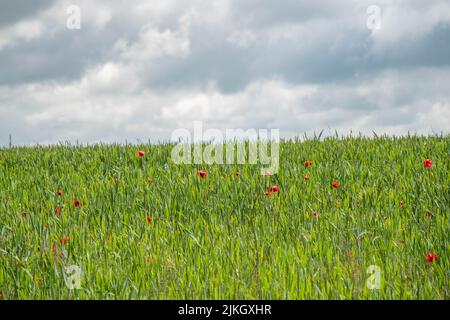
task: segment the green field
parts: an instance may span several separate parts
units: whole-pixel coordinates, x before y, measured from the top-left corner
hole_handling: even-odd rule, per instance
[[[450,299],[450,136],[412,137],[399,138],[387,137],[370,138],[352,137],[283,141],[280,146],[280,169],[278,174],[267,177],[260,175],[260,165],[176,165],[170,159],[172,144],[135,146],[105,145],[87,146],[17,147],[0,149],[0,299]],[[65,267],[72,265],[81,267],[81,289],[69,290],[64,277]],[[367,267],[377,265],[381,271],[381,289],[369,290]],[[279,191],[266,196],[269,187],[279,185]],[[437,261],[427,262],[427,253],[437,254]],[[432,168],[425,168],[423,162],[427,157],[433,161]],[[196,172],[201,169],[207,170],[207,178],[201,178]],[[145,157],[138,158],[137,150],[145,150]],[[333,180],[339,182],[339,188],[332,187]],[[305,162],[310,160],[314,164],[305,168]],[[76,198],[80,206],[73,206]]]

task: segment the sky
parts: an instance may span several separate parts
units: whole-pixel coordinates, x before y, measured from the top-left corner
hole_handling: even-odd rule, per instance
[[[11,133],[14,145],[50,144],[69,141],[87,143],[137,141],[166,141],[176,129],[192,129],[195,121],[202,121],[204,129],[279,129],[282,137],[310,135],[324,130],[324,134],[373,134],[403,135],[408,133],[427,134],[449,133],[450,121],[450,0],[318,0],[314,1],[292,0],[146,0],[69,0],[0,0],[0,145],[7,145]]]

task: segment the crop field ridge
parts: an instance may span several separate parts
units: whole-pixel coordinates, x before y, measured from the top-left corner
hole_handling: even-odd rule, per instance
[[[280,141],[278,173],[261,175],[261,164],[175,164],[171,159],[173,144],[111,145],[72,146],[68,145],[2,148],[0,154],[0,299],[450,299],[450,135],[437,136],[379,137],[349,137]]]

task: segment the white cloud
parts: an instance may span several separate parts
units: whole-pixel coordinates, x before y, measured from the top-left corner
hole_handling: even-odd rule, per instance
[[[190,42],[186,30],[175,31],[169,30],[160,31],[148,25],[143,27],[138,40],[130,46],[122,45],[121,52],[121,57],[134,63],[150,60],[166,56],[169,57],[182,57],[189,54],[190,46]]]
[[[397,41],[409,41],[423,37],[430,33],[439,23],[450,23],[450,3],[446,1],[433,1],[428,5],[419,8],[415,6],[409,1],[383,1],[380,7],[382,11],[381,18],[381,29],[373,34],[376,44],[382,46],[394,44]]]
[[[247,48],[254,44],[257,39],[256,35],[252,32],[248,30],[236,30],[238,31],[234,31],[228,36],[227,41],[239,48]]]
[[[203,120],[206,127],[224,130],[228,128],[280,128],[284,136],[316,132],[322,129],[337,129],[342,133],[357,132],[371,134],[373,130],[379,133],[403,134],[409,131],[424,133],[447,131],[450,120],[450,108],[446,98],[424,100],[411,97],[411,101],[399,102],[405,92],[401,90],[401,84],[408,84],[418,74],[427,74],[423,71],[405,74],[387,73],[356,87],[350,84],[341,86],[293,85],[278,79],[255,81],[238,93],[222,94],[214,84],[204,90],[179,90],[168,93],[146,90],[138,93],[122,91],[104,95],[86,86],[86,80],[108,85],[116,71],[114,65],[106,64],[96,73],[90,70],[81,82],[61,86],[47,85],[26,85],[13,91],[11,99],[13,104],[24,106],[23,117],[26,127],[37,134],[32,138],[54,143],[61,140],[116,141],[139,138],[143,140],[168,138],[173,130],[180,128],[192,128],[194,121]],[[433,73],[429,71],[429,77],[422,78],[422,90],[435,90]],[[0,109],[1,118],[7,117],[8,109]],[[448,73],[443,72],[439,75],[443,81],[448,80]],[[97,74],[98,78],[89,79],[92,74]]]
[[[0,31],[0,51],[6,47],[15,45],[18,42],[23,41],[28,42],[40,38],[44,32],[44,28],[43,23],[38,20],[31,19],[19,22],[14,25],[1,30]]]
[[[448,132],[449,128],[450,120],[450,104],[447,100],[447,102],[438,102],[434,104],[428,109],[420,111],[417,115],[417,124],[421,127],[429,127],[433,131],[438,133],[443,132]]]

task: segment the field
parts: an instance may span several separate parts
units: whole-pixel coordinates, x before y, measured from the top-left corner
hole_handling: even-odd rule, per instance
[[[282,141],[280,148],[280,169],[277,175],[262,176],[259,165],[175,165],[170,158],[172,145],[122,145],[12,147],[0,149],[0,299],[450,299],[450,136],[411,137],[387,137],[368,138],[352,137]],[[370,288],[366,281],[380,274],[380,288]],[[78,266],[78,270],[67,272],[67,266]],[[75,276],[80,280],[81,288],[77,290]],[[425,166],[424,159],[432,159],[432,164]],[[197,170],[206,170],[206,176],[199,175]]]

